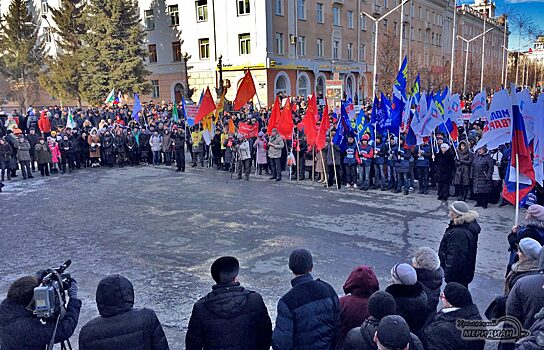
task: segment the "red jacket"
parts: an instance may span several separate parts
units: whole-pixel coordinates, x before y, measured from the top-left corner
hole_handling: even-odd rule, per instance
[[[51,131],[51,124],[49,118],[45,116],[42,116],[38,121],[38,126],[41,132],[44,133],[50,133]]]

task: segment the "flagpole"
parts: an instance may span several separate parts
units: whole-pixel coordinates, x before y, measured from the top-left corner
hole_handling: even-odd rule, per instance
[[[297,176],[296,175],[297,182],[299,181],[300,165],[300,137],[298,123],[297,125],[297,162],[296,166]]]
[[[457,21],[456,8],[457,0],[454,0],[454,4],[453,8],[454,14],[453,19],[452,40],[452,47],[450,63],[450,77],[449,90],[452,91],[453,85],[454,66],[455,54],[455,46],[457,38],[456,37],[456,19]]]
[[[515,226],[518,226],[519,218],[519,204],[520,200],[519,183],[519,157],[517,153],[515,154],[516,166],[516,197],[515,216]]]
[[[325,180],[325,183],[327,187],[328,185],[328,173],[327,175],[328,169],[325,164],[325,161],[324,161],[322,149],[320,150],[321,158]]]
[[[337,190],[339,190],[339,183],[337,175],[337,170],[335,162],[334,149],[334,145],[331,134],[330,129],[329,130],[329,134],[330,142],[329,146],[332,147],[331,152],[332,152],[332,156],[333,164],[334,174]]]
[[[316,145],[312,146],[312,182],[315,181],[315,146]]]

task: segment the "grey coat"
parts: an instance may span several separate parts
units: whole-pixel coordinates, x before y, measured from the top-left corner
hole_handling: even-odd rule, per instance
[[[50,149],[46,143],[43,144],[39,143],[35,145],[35,158],[38,164],[52,163],[52,153]]]
[[[473,192],[476,194],[483,194],[492,192],[492,177],[494,169],[494,162],[491,156],[487,153],[483,155],[476,154],[472,163],[472,168],[471,175],[473,182]]]
[[[268,144],[268,154],[270,158],[281,158],[282,149],[286,146],[284,141],[278,133],[276,136],[271,136],[269,141]]]
[[[454,185],[462,185],[467,186],[470,184],[471,176],[471,166],[473,162],[474,155],[470,152],[467,146],[462,154],[461,151],[458,147],[458,159],[456,159],[456,166],[454,180]]]
[[[23,141],[17,141],[16,148],[17,146],[17,157],[18,161],[22,162],[23,161],[29,161],[31,160],[30,153],[30,144],[27,139],[23,139]]]

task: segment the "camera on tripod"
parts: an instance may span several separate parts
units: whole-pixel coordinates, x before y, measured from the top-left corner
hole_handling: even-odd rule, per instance
[[[69,289],[72,281],[70,274],[64,272],[71,264],[71,260],[68,260],[57,268],[51,268],[46,270],[40,271],[38,278],[42,280],[40,286],[34,289],[35,310],[34,311],[35,315],[40,318],[53,318],[59,315],[65,304],[65,290]]]

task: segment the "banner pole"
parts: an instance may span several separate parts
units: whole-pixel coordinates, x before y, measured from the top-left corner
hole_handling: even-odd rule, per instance
[[[312,182],[315,181],[315,146],[316,145],[312,146]]]
[[[326,166],[325,163],[323,156],[322,150],[320,150],[321,159],[322,163],[326,186],[328,186],[328,176],[327,171],[328,171]]]
[[[300,167],[300,135],[298,125],[297,123],[297,162],[296,166],[297,176],[296,175],[297,182],[299,181]]]
[[[515,226],[518,226],[519,218],[519,204],[520,200],[519,183],[519,159],[518,154],[515,154],[516,166],[516,197],[515,216]]]
[[[333,143],[330,131],[329,130],[330,143],[332,155],[333,164],[334,174],[337,190],[339,190],[339,183],[337,175],[337,170],[335,162],[334,149],[334,143]]]

